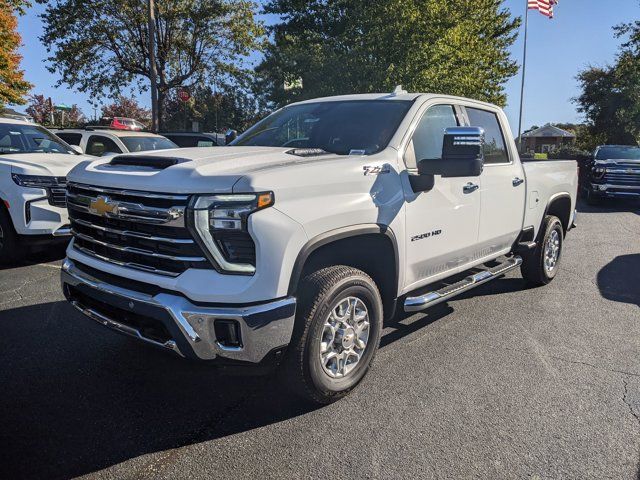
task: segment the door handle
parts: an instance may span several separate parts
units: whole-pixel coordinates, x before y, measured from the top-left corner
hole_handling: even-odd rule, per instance
[[[515,187],[517,187],[523,183],[524,183],[525,180],[521,178],[517,177],[515,177],[512,182],[512,185]]]
[[[478,185],[470,182],[463,187],[463,191],[466,195],[467,194],[471,193],[475,191],[480,187]]]

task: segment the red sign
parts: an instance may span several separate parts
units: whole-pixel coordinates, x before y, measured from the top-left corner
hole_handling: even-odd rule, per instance
[[[178,99],[182,101],[183,102],[187,102],[189,101],[191,97],[189,92],[185,90],[179,90],[178,95]]]

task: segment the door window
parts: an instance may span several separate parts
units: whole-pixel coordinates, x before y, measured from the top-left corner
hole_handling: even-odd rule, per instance
[[[437,159],[441,158],[445,129],[458,126],[458,122],[453,105],[436,105],[429,108],[422,117],[413,135],[412,139],[405,155],[405,161],[408,168],[417,168],[417,162],[426,159]]]
[[[79,146],[81,142],[82,136],[82,134],[78,133],[60,132],[55,134],[57,135],[57,136],[69,144]]]
[[[490,164],[509,163],[509,157],[507,151],[503,133],[496,113],[474,108],[466,107],[467,114],[469,119],[470,126],[483,128],[485,132],[484,160],[485,164]]]
[[[86,151],[87,154],[97,156],[101,156],[107,153],[122,153],[122,151],[117,145],[114,141],[107,137],[98,135],[92,135],[89,139],[87,144]]]

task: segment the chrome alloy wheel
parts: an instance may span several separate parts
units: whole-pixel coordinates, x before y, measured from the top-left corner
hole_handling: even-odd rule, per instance
[[[366,306],[363,301],[356,297],[349,297],[339,301],[326,318],[320,341],[320,361],[323,369],[331,378],[342,378],[348,375],[357,366],[365,351],[369,339],[370,325],[369,314]]]
[[[558,263],[560,252],[561,242],[560,235],[557,229],[553,229],[550,234],[545,245],[544,262],[544,267],[547,273],[550,274],[554,271]]]

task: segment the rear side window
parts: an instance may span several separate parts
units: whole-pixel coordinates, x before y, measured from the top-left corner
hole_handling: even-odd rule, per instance
[[[413,154],[410,153],[404,157],[408,168],[417,168],[417,162],[426,159],[437,159],[441,158],[445,129],[458,126],[458,122],[453,105],[436,105],[431,107],[425,112],[418,125],[413,135],[411,143],[409,147],[408,152],[413,148]]]
[[[57,136],[69,144],[79,146],[81,142],[82,136],[82,134],[78,133],[69,133],[59,132],[61,133],[56,133]]]
[[[509,157],[507,151],[503,133],[497,115],[493,112],[487,111],[474,108],[466,107],[467,114],[470,122],[470,126],[483,128],[485,132],[485,144],[484,149],[485,163],[490,164],[509,163]]]
[[[101,156],[107,153],[122,153],[122,151],[117,145],[114,141],[107,137],[98,135],[92,135],[89,139],[87,144],[86,151],[87,154],[97,156]]]
[[[165,134],[164,136],[182,148],[194,147],[198,146],[198,137],[194,136],[180,135],[176,135],[174,136]]]

